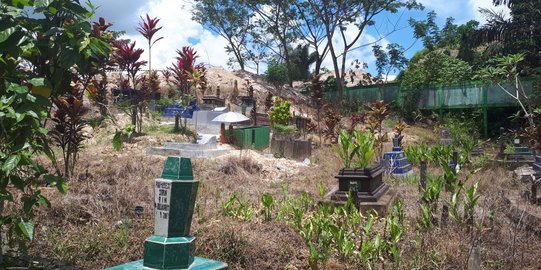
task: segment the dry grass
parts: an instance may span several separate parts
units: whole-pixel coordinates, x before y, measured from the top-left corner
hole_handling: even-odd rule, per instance
[[[158,144],[162,137],[142,136],[121,152],[114,152],[109,142],[92,144],[82,151],[76,174],[69,182],[70,192],[63,197],[53,190],[43,189],[53,204],[50,209],[42,208],[37,211],[35,240],[29,252],[32,257],[67,263],[83,269],[98,269],[142,258],[144,239],[153,233],[153,180],[160,175],[165,157],[144,155],[144,147]],[[236,156],[193,161],[194,173],[200,184],[191,233],[197,237],[196,255],[225,261],[234,269],[308,269],[308,250],[299,234],[283,221],[262,222],[260,199],[261,193],[268,193],[280,200],[285,189],[294,198],[305,192],[319,199],[319,185],[323,185],[328,192],[336,183],[334,176],[341,165],[332,147],[323,147],[315,150],[311,159],[312,165],[305,167],[279,160],[271,161],[246,152],[242,158]],[[541,242],[538,236],[509,220],[506,215],[507,207],[503,198],[507,191],[524,189],[523,184],[512,181],[510,171],[493,166],[472,177],[467,183],[479,182],[480,198],[476,213],[477,228],[469,231],[465,226],[452,221],[445,227],[437,227],[429,231],[418,231],[416,221],[419,215],[417,179],[415,175],[405,179],[387,179],[397,191],[404,204],[407,221],[407,230],[401,245],[403,262],[399,268],[434,269],[464,269],[472,245],[480,246],[484,269],[537,269],[541,264]],[[252,204],[258,217],[250,221],[242,221],[221,215],[222,205],[234,193]],[[326,269],[355,269],[351,264],[331,258]],[[134,206],[143,206],[145,211],[141,216],[134,213]],[[280,162],[289,167],[281,172],[276,167]],[[431,173],[438,174],[439,170],[431,167]],[[420,135],[423,129],[413,130]]]

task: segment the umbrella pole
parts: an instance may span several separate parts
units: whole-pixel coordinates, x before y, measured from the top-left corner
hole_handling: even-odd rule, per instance
[[[221,123],[220,132],[220,142],[223,144],[227,143],[226,142],[225,137],[225,123]]]

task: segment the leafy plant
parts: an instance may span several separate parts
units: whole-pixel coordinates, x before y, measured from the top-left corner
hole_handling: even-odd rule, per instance
[[[270,65],[265,73],[265,78],[266,76],[267,81],[274,85],[277,89],[281,89],[283,85],[289,81],[288,68],[283,64],[276,64],[274,65]]]
[[[271,219],[271,210],[274,204],[274,199],[271,194],[265,193],[261,195],[261,201],[263,205],[264,209],[264,216],[266,221],[270,221]]]
[[[274,101],[274,105],[270,114],[270,121],[273,126],[276,124],[283,125],[288,125],[291,119],[291,115],[290,111],[291,103],[290,101],[283,101],[278,97],[276,97]]]
[[[252,220],[255,211],[253,207],[247,202],[241,201],[238,197],[236,193],[233,193],[230,197],[222,206],[222,214],[226,216],[230,216],[239,219],[247,221]]]
[[[464,219],[468,224],[473,225],[475,208],[477,204],[477,202],[480,196],[478,193],[478,182],[477,182],[470,187],[464,190]]]
[[[367,106],[368,111],[367,128],[374,136],[375,143],[378,153],[378,159],[381,158],[383,151],[383,143],[388,140],[387,133],[383,131],[383,123],[388,115],[388,108],[387,104],[385,104],[383,100],[377,100]]]
[[[297,127],[294,125],[287,125],[275,124],[274,123],[273,128],[276,133],[285,134],[289,134],[297,132]]]
[[[126,106],[129,108],[126,112],[131,118],[131,124],[136,126],[139,133],[142,129],[142,115],[138,115],[138,103],[143,101],[146,99],[142,96],[143,92],[135,91],[137,81],[136,76],[140,69],[148,62],[139,60],[144,50],[139,48],[135,48],[136,42],[129,43],[125,41],[116,41],[114,44],[116,49],[113,55],[113,59],[120,69],[128,72],[128,81],[121,86],[121,88],[130,89],[129,94],[130,103]],[[138,122],[138,117],[140,118]]]
[[[325,124],[323,131],[324,136],[328,139],[330,139],[331,143],[337,143],[337,129],[339,125],[341,119],[339,114],[334,110],[331,108],[327,108],[327,109],[324,116],[324,126]]]
[[[357,151],[357,158],[354,164],[354,168],[368,168],[372,164],[373,160],[372,161],[375,151],[374,146],[376,141],[374,137],[371,132],[365,131],[355,131],[354,134],[356,142],[358,146]]]
[[[335,147],[335,151],[336,151],[342,160],[344,168],[350,168],[353,159],[358,153],[359,145],[355,144],[353,135],[344,130],[340,130],[338,139],[338,143],[339,147]]]
[[[51,185],[57,187],[60,192],[67,193],[67,187],[59,172],[51,173],[37,161],[39,156],[51,162],[56,167],[56,158],[50,147],[48,130],[41,125],[49,117],[48,112],[52,105],[48,98],[56,98],[68,92],[73,78],[74,68],[85,69],[97,58],[102,57],[108,53],[108,45],[104,40],[92,34],[90,21],[94,8],[90,3],[87,5],[90,10],[76,2],[51,0],[52,1],[2,1],[0,8],[0,60],[0,220],[1,239],[7,235],[7,241],[0,239],[3,247],[17,235],[32,240],[34,228],[32,221],[35,206],[50,206],[50,202],[41,192],[39,185]],[[0,253],[0,265],[4,266],[2,257]],[[10,209],[9,213],[3,210]]]
[[[153,42],[152,40],[154,36],[158,31],[162,29],[162,27],[157,27],[158,22],[161,20],[156,17],[154,18],[150,18],[148,14],[146,14],[146,21],[141,16],[140,18],[141,20],[137,28],[137,31],[146,38],[148,42],[149,52],[149,69],[150,73],[152,71],[151,64],[151,49],[154,44],[158,41],[164,38],[162,37],[157,38]]]
[[[131,124],[128,124],[119,131],[116,132],[112,140],[113,146],[113,148],[117,151],[121,151],[124,140],[130,140],[132,136],[135,131],[135,126]]]
[[[84,112],[82,107],[82,103],[78,98],[71,96],[52,99],[57,108],[51,120],[55,123],[53,130],[51,132],[51,137],[55,143],[57,145],[61,148],[64,162],[64,177],[68,178],[73,174],[78,157],[79,151],[82,147],[82,143],[88,137],[83,134],[83,129],[86,125],[86,122],[82,118]]]
[[[370,132],[355,130],[352,134],[343,129],[339,131],[339,136],[338,141],[339,147],[335,147],[335,150],[342,160],[344,168],[349,168],[353,166],[355,168],[366,168],[371,165],[374,152],[374,138]]]

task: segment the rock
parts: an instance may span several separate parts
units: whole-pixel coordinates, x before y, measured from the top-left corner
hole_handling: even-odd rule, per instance
[[[480,247],[473,247],[472,252],[471,250],[470,256],[468,260],[468,263],[467,270],[480,270],[481,268]]]
[[[283,165],[279,164],[277,166],[276,164],[276,169],[279,170],[287,170],[287,167]]]

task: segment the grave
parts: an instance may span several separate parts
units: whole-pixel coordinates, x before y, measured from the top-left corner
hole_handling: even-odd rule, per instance
[[[154,234],[144,241],[144,259],[108,268],[112,270],[160,269],[220,270],[229,268],[226,263],[193,256],[195,237],[190,235],[191,223],[199,182],[193,178],[193,173],[190,159],[178,157],[168,157],[161,177],[156,179],[154,184],[155,194],[155,213]]]
[[[354,194],[353,199],[354,203],[359,207],[360,211],[365,212],[372,210],[376,211],[381,216],[387,214],[389,206],[394,202],[397,193],[385,183],[382,178],[384,169],[379,164],[369,168],[353,169],[355,168],[345,168],[340,170],[337,176],[334,177],[338,179],[338,187],[336,187],[323,198],[322,203],[336,204],[341,205],[345,204],[348,200],[348,193]]]
[[[533,169],[537,172],[541,172],[541,153],[536,153],[535,156],[535,160],[533,164]]]
[[[516,136],[512,139],[511,143],[508,142],[510,141],[504,133],[504,129],[500,127],[500,150],[497,156],[497,160],[506,164],[512,165],[513,167],[517,167],[523,165],[531,165],[535,160],[534,156],[528,147],[522,146],[520,137]]]
[[[440,144],[445,145],[452,145],[453,141],[450,137],[450,134],[448,129],[443,128],[440,132]]]
[[[407,158],[401,148],[401,139],[396,133],[395,136],[392,140],[393,142],[393,146],[392,151],[384,153],[381,160],[381,164],[385,170],[385,172],[389,172],[392,175],[398,176],[402,176],[407,175],[412,173],[412,166],[407,159]]]
[[[217,107],[221,107],[225,106],[225,99],[221,98],[218,96],[204,96],[202,99],[202,107],[207,108],[213,109]]]
[[[484,151],[482,147],[479,143],[479,134],[476,132],[475,132],[472,137],[473,137],[473,146],[474,144],[471,154],[473,156],[480,156],[484,154]]]
[[[198,136],[197,143],[185,142],[180,143],[178,142],[165,142],[164,147],[150,147],[146,149],[146,153],[154,155],[177,156],[181,156],[189,158],[207,158],[219,156],[228,153],[231,149],[226,146],[221,146],[217,144],[216,137],[215,135],[205,134],[199,134]]]

